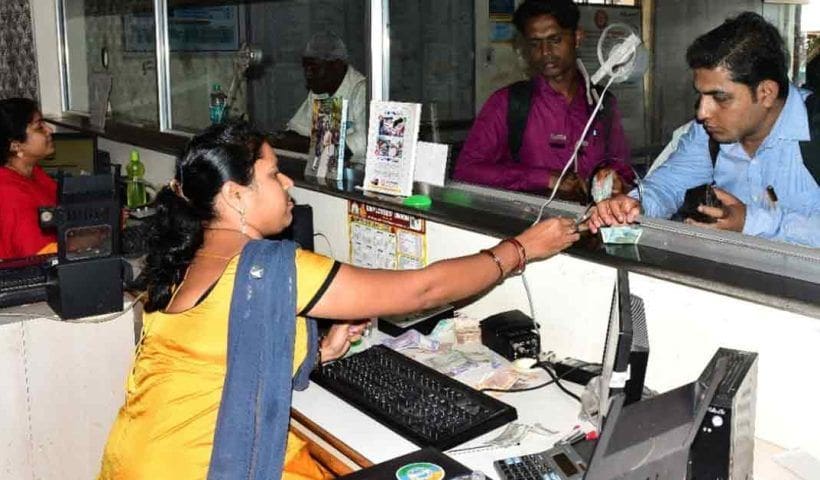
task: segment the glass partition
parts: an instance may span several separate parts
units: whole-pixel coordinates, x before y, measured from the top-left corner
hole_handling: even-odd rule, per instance
[[[574,43],[565,51],[544,53],[541,65],[533,61],[532,49],[544,48],[551,38],[537,38],[542,32],[528,31],[521,36],[513,22],[513,13],[521,2],[487,0],[444,2],[416,1],[387,1],[390,43],[389,70],[389,99],[423,103],[421,140],[447,143],[450,148],[449,170],[453,180],[493,189],[512,190],[548,197],[559,171],[574,148],[585,123],[573,116],[587,118],[593,104],[588,99],[589,111],[549,109],[529,115],[553,116],[557,127],[544,120],[546,130],[533,133],[530,123],[514,122],[508,85],[547,75],[548,62],[560,62],[562,53],[582,61],[590,77],[599,67],[598,41],[613,24],[624,24],[628,29],[615,30],[615,38],[624,38],[632,30],[650,51],[647,72],[611,86],[618,107],[604,106],[603,111],[617,111],[611,127],[624,133],[607,137],[607,126],[593,124],[580,146],[579,158],[593,154],[595,142],[604,139],[598,165],[611,166],[614,159],[625,160],[615,171],[626,181],[625,191],[635,187],[629,180],[635,175],[642,177],[674,152],[673,133],[694,119],[696,99],[692,73],[685,60],[686,47],[696,38],[744,10],[760,14],[778,29],[787,51],[790,79],[799,86],[804,80],[806,59],[816,54],[808,44],[814,35],[803,12],[817,5],[801,5],[746,0],[681,2],[579,2],[581,34],[576,37],[571,29],[559,29],[554,43]],[[592,180],[593,164],[585,170],[580,160],[569,169],[578,190],[587,187],[583,197],[588,199],[595,190]],[[817,213],[804,209],[790,221],[795,232],[817,228]],[[799,198],[777,204],[785,216],[793,205],[818,202],[808,180],[804,192],[795,192]],[[813,237],[811,233],[794,236],[775,233],[778,226],[754,234],[806,245]],[[526,155],[545,158],[558,152],[563,156],[558,166],[527,167]],[[535,138],[537,149],[527,152],[527,142]],[[668,219],[666,212],[646,212]],[[576,102],[578,98],[568,94],[566,102]],[[505,91],[500,102],[494,92]],[[759,195],[747,199],[751,206]],[[579,198],[569,194],[565,199]]]
[[[359,72],[366,73],[366,0],[278,0],[240,2],[228,0],[201,2],[186,0],[169,0],[166,20],[168,24],[171,126],[173,130],[194,132],[210,124],[214,104],[225,103],[225,116],[233,118],[248,118],[262,128],[273,131],[283,130],[305,100],[308,94],[302,60],[306,45],[314,34],[332,32],[342,40],[347,53],[347,64]]]
[[[88,113],[93,106],[109,113],[113,120],[158,129],[157,76],[153,2],[123,2],[116,0],[62,0],[63,24],[64,82],[66,86],[65,101],[70,111]],[[104,89],[98,85],[105,85],[105,81],[99,80],[111,77],[110,105],[105,105]]]
[[[423,107],[420,134],[420,140],[449,143],[456,151],[465,137],[475,115],[475,5],[473,0],[454,0],[445,2],[433,0],[390,0],[388,11],[390,39],[389,76],[389,100],[421,103]]]
[[[165,104],[162,130],[194,132],[210,124],[213,104],[224,104],[228,116],[248,118],[267,131],[295,130],[293,119],[309,94],[303,57],[306,45],[314,34],[332,32],[344,42],[346,64],[368,78],[375,74],[387,80],[386,99],[422,103],[420,139],[450,145],[449,173],[454,171],[474,122],[494,92],[516,82],[534,78],[528,56],[534,46],[521,37],[511,19],[521,0],[385,0],[168,0],[166,12],[154,12],[152,1],[62,0],[63,16],[64,81],[66,102],[70,111],[89,112],[93,79],[105,74],[112,77],[110,111],[114,120],[157,128],[159,103]],[[628,146],[625,161],[643,175],[663,160],[656,160],[679,127],[693,120],[696,96],[684,54],[691,41],[742,10],[761,14],[779,29],[791,59],[790,78],[798,85],[810,77],[805,64],[818,51],[816,13],[820,0],[798,5],[755,0],[642,1],[580,1],[580,37],[575,38],[574,53],[592,75],[598,67],[596,43],[606,27],[623,22],[642,39],[649,50],[650,64],[646,75],[612,87],[619,111],[617,123]],[[167,60],[167,91],[157,92],[156,18],[167,30],[167,49],[160,57]],[[536,187],[473,182],[489,188],[524,191],[545,197],[550,191],[555,171],[541,171]],[[370,52],[371,30],[367,19],[374,10],[385,10],[385,52]],[[560,129],[536,135],[551,149],[571,150],[575,143]],[[384,57],[384,72],[368,72],[370,55]],[[512,153],[512,140],[506,136],[495,145],[501,153]],[[307,133],[303,130],[291,149],[307,151]],[[580,151],[592,148],[590,138],[604,134],[593,126]],[[495,111],[508,131],[508,109]],[[612,156],[612,141],[603,141],[603,156]],[[589,183],[590,172],[578,165],[578,176]],[[502,165],[500,175],[509,175],[518,165]],[[355,128],[366,130],[366,120]]]

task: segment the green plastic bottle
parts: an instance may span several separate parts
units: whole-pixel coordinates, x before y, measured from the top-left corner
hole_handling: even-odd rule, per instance
[[[126,168],[128,178],[126,195],[127,207],[131,209],[143,206],[147,203],[147,199],[144,178],[145,169],[143,164],[140,160],[139,152],[133,149],[130,155],[130,160]]]

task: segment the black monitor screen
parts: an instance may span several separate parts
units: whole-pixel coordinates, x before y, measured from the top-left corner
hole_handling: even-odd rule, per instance
[[[603,418],[609,410],[609,401],[611,396],[623,390],[629,377],[629,362],[632,343],[632,322],[631,301],[627,271],[618,269],[614,288],[602,362],[602,372],[599,386],[598,425],[600,431],[603,424]]]
[[[61,133],[53,133],[52,139],[54,143],[55,153],[50,157],[43,160],[40,165],[50,174],[55,174],[59,171],[73,175],[87,175],[95,173],[96,137],[92,135],[77,133]]]

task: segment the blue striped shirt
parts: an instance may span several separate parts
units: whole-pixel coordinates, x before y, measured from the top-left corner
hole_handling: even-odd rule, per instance
[[[682,204],[687,189],[714,181],[716,186],[731,193],[746,205],[746,219],[742,233],[820,248],[820,187],[804,165],[799,143],[810,139],[808,120],[804,99],[810,92],[791,86],[783,109],[769,134],[751,158],[739,143],[721,144],[716,164],[713,169],[708,146],[708,135],[701,124],[695,123],[681,139],[677,149],[666,162],[645,179],[642,205],[646,216],[669,218]],[[776,203],[771,201],[766,191],[772,186],[778,199]],[[629,195],[637,199],[637,191],[633,190]]]

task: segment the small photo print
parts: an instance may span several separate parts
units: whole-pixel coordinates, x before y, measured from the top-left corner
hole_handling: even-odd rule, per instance
[[[396,159],[402,156],[403,152],[403,139],[399,138],[393,138],[385,136],[380,136],[377,140],[376,144],[375,155],[381,157],[395,158]]]
[[[403,137],[405,130],[407,121],[404,116],[398,115],[387,114],[379,116],[379,128],[378,135],[383,136]]]

